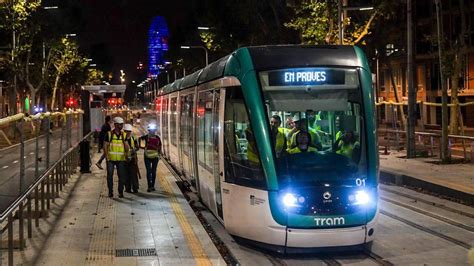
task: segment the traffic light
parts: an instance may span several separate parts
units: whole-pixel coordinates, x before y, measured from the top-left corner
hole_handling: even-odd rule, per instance
[[[71,98],[68,98],[66,102],[66,106],[70,108],[76,106],[77,103],[76,100],[70,97]]]

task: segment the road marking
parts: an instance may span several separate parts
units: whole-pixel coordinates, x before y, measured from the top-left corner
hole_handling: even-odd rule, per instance
[[[18,163],[18,160],[13,161],[13,165],[14,164]]]
[[[5,169],[9,167],[10,166],[6,165],[1,168]]]

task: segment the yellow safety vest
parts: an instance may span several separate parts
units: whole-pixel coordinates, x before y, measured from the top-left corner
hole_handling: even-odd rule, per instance
[[[347,144],[343,142],[345,141],[340,141],[339,146],[338,144],[338,149],[335,153],[343,155],[349,158],[352,158],[354,147],[358,146],[360,144],[357,142]]]
[[[286,139],[286,135],[283,128],[278,128],[278,133],[277,131],[276,137],[275,150],[277,158],[279,158],[281,155],[283,151],[285,144]]]
[[[132,153],[135,149],[135,137],[133,136],[131,136],[130,141],[131,139],[130,143],[131,141],[130,146],[130,148],[127,156],[130,158],[131,158],[132,154]]]
[[[309,146],[308,145],[308,149],[305,151],[303,151],[298,147],[293,148],[288,150],[289,155],[290,154],[294,154],[306,152],[317,152],[317,149],[313,147]]]
[[[124,141],[126,136],[127,135],[123,131],[121,136],[117,136],[116,134],[109,131],[108,134],[108,140],[110,140],[109,144],[108,153],[108,160],[111,161],[126,161]]]

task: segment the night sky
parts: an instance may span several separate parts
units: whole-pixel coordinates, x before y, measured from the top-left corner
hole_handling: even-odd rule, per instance
[[[180,0],[164,1],[158,0],[80,0],[80,6],[82,24],[79,31],[79,40],[84,51],[90,55],[96,62],[99,69],[112,70],[116,79],[120,69],[124,69],[127,75],[128,81],[138,78],[136,75],[136,67],[139,61],[147,65],[147,34],[151,21],[154,16],[165,16],[172,35],[186,21],[186,14],[189,14],[191,8],[184,3],[190,1]]]

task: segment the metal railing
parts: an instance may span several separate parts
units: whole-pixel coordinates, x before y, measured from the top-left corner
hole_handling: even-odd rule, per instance
[[[69,111],[65,113],[43,114],[27,117],[20,114],[13,118],[0,119],[0,126],[14,124],[19,143],[1,150],[0,167],[0,243],[2,246],[4,232],[8,232],[8,265],[13,265],[13,226],[17,224],[19,230],[18,241],[20,251],[24,246],[24,222],[27,218],[27,228],[28,238],[32,238],[32,220],[34,219],[36,228],[39,226],[39,217],[44,218],[50,208],[50,202],[55,200],[70,176],[75,170],[78,163],[78,150],[80,141],[83,140],[82,131],[82,111],[74,112]],[[32,127],[32,139],[26,140],[27,136],[25,132],[26,127]],[[2,250],[0,245],[0,259]]]
[[[418,151],[428,151],[431,157],[437,156],[441,157],[441,151],[440,146],[441,138],[441,134],[428,132],[415,132],[417,143],[416,141],[415,150],[418,147],[423,150],[418,149]],[[474,162],[474,137],[457,135],[448,135],[448,146],[449,156],[451,157],[455,147],[459,146],[462,148],[463,160]],[[406,131],[401,130],[383,129],[377,129],[379,138],[384,137],[383,143],[379,142],[379,146],[384,147],[386,151],[392,147],[396,147],[399,148],[405,144],[402,140],[402,137],[406,138]]]

